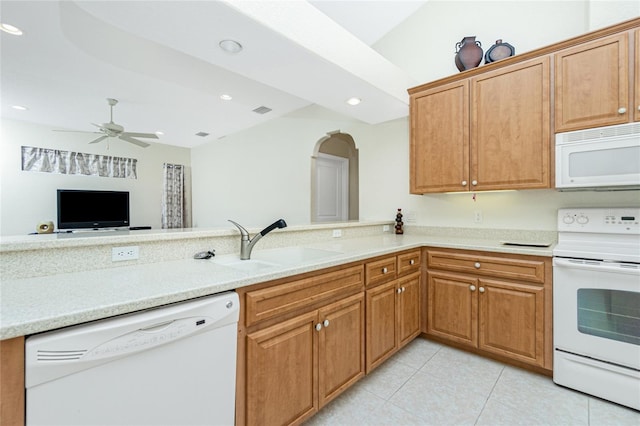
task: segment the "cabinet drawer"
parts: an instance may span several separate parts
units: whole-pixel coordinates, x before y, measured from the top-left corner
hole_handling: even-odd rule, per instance
[[[476,275],[486,275],[533,282],[543,284],[545,275],[545,265],[544,261],[535,259],[529,260],[512,258],[507,255],[503,257],[479,255],[462,253],[457,253],[429,250],[427,256],[427,265],[429,269],[439,269],[452,271],[472,273]]]
[[[421,262],[421,250],[415,250],[410,252],[404,253],[397,256],[397,276],[403,276],[420,270]]]
[[[375,261],[366,263],[365,267],[366,271],[366,286],[369,287],[392,280],[396,278],[396,256],[391,256]]]
[[[341,295],[349,295],[363,290],[364,276],[363,266],[359,265],[337,271],[258,290],[247,292],[245,296],[246,308],[246,325],[251,326],[261,321],[307,307],[317,306],[323,302],[332,300]]]

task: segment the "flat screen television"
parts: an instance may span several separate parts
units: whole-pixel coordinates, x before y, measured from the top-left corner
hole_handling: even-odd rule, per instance
[[[129,192],[121,191],[77,190],[57,189],[57,225],[59,230],[70,229],[97,228],[128,227],[130,218],[129,205]]]

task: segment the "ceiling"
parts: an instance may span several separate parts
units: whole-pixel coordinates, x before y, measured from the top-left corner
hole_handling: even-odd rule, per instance
[[[422,6],[426,0],[330,1],[242,1],[236,0],[200,1],[4,1],[0,2],[1,21],[22,29],[24,35],[16,36],[1,32],[0,58],[2,117],[47,125],[60,129],[95,131],[91,123],[109,122],[109,107],[105,98],[118,98],[113,119],[131,132],[164,132],[155,143],[192,147],[215,140],[310,105],[318,105],[369,124],[379,123],[408,115],[408,97],[406,89],[417,84],[403,71],[369,47]],[[241,52],[231,55],[217,46],[224,39],[236,40],[244,47]],[[349,97],[358,97],[363,101],[355,107],[345,103]],[[253,111],[261,106],[272,110],[262,115]],[[27,111],[15,110],[14,105],[27,106]],[[225,101],[219,97],[225,93],[234,99]],[[198,132],[209,133],[204,138]]]

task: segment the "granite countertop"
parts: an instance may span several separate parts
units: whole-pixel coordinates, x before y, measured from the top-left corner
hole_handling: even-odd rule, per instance
[[[305,244],[304,249],[316,249],[322,256],[311,259],[295,260],[274,264],[260,260],[283,249],[262,250],[255,248],[251,257],[259,263],[256,268],[244,268],[245,264],[238,266],[239,260],[238,255],[223,255],[204,260],[189,259],[52,275],[39,277],[5,280],[1,282],[0,319],[0,340],[31,334],[155,307],[167,304],[235,289],[257,283],[295,275],[413,248],[428,246],[552,257],[552,246],[541,247],[507,246],[496,240],[445,236],[383,234],[379,236],[343,239],[315,244]]]

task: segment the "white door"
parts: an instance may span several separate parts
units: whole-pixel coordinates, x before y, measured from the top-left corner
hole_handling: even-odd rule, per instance
[[[315,221],[320,222],[325,222],[344,221],[348,220],[349,180],[349,160],[346,158],[325,154],[319,153],[316,160],[316,214]]]

